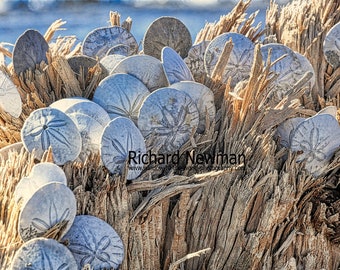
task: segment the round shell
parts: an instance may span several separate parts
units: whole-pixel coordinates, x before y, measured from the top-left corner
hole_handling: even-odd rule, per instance
[[[13,51],[13,66],[16,73],[19,74],[28,70],[33,70],[43,61],[47,64],[47,58],[46,53],[48,52],[49,48],[48,44],[44,38],[39,32],[35,30],[29,29],[22,34],[17,40],[15,44]]]
[[[22,111],[22,103],[20,95],[16,86],[5,73],[1,70],[0,71],[0,109],[8,113],[12,116],[18,118],[20,115]]]
[[[253,42],[242,34],[234,33],[225,33],[218,36],[211,41],[206,50],[204,58],[204,62],[207,73],[211,76],[214,70],[223,51],[225,44],[231,39],[233,44],[233,48],[224,71],[222,75],[222,81],[225,82],[231,77],[231,85],[234,86],[239,82],[245,80],[249,78],[254,56],[254,50],[255,46]]]
[[[82,47],[82,54],[92,57],[96,57],[103,58],[109,50],[116,45],[123,44],[129,46],[130,50],[129,51],[130,55],[135,54],[138,50],[138,45],[133,35],[122,27],[118,26],[114,26],[110,27],[106,27],[100,28],[95,29],[88,34],[85,38]]]
[[[101,147],[101,156],[104,166],[112,173],[122,174],[127,160],[129,168],[128,167],[127,179],[130,180],[137,178],[141,173],[144,165],[140,163],[139,164],[131,163],[131,157],[136,157],[145,153],[146,153],[146,148],[144,138],[136,126],[129,118],[119,117],[112,120],[105,128],[102,136]]]
[[[75,74],[76,72],[79,76],[82,69],[85,78],[87,78],[89,69],[93,68],[94,66],[98,64],[97,60],[91,57],[84,55],[75,55],[77,56],[73,56],[67,59],[68,63]],[[108,72],[103,65],[99,64],[101,66],[102,72],[102,76],[104,76],[104,77],[108,75]]]
[[[275,72],[278,76],[273,89],[275,94],[277,98],[281,99],[286,96],[291,89],[293,85],[301,79],[305,74],[306,70],[302,67],[300,62],[298,58],[295,53],[291,49],[284,45],[275,43],[270,43],[261,47],[261,51],[263,59],[266,63],[270,49],[271,51],[271,55],[270,62],[272,63],[284,55],[287,55],[271,67],[271,71]]]
[[[299,124],[305,120],[305,118],[297,117],[296,118],[292,118],[288,119],[282,123],[277,127],[277,135],[280,139],[280,141],[281,145],[287,148],[291,147],[290,146],[290,144],[291,136],[294,130]]]
[[[162,88],[150,94],[145,100],[140,110],[138,121],[138,126],[145,138],[153,137],[157,146],[161,146],[161,151],[166,153],[177,151],[183,144],[189,140],[190,136],[194,129],[197,129],[199,121],[199,114],[196,105],[189,95],[184,92],[168,87],[170,88]]]
[[[332,115],[336,120],[337,118],[337,107],[335,106],[328,106],[324,108],[317,113],[318,115],[323,114],[327,114]]]
[[[143,39],[143,52],[148,55],[152,56],[158,59],[161,59],[161,52],[164,46],[168,46],[174,49],[184,59],[188,54],[189,49],[191,48],[192,42],[191,36],[189,31],[185,25],[181,21],[176,18],[172,17],[160,17],[151,23],[146,32]]]
[[[46,184],[55,182],[67,185],[67,181],[66,176],[64,172],[60,167],[53,163],[43,162],[44,163],[39,163],[34,166],[29,176],[21,179],[17,185],[14,193],[14,197],[16,201],[22,200],[23,206],[33,194],[37,190]]]
[[[64,113],[59,110],[52,108],[44,108],[33,111],[25,121],[21,133],[21,138],[26,149],[31,152],[35,149],[37,157],[40,158],[51,145],[54,162],[59,165],[62,165],[69,161],[75,160],[79,155],[81,148],[81,137],[76,126],[70,118]]]
[[[298,153],[297,162],[306,161],[306,169],[315,176],[319,175],[323,172],[324,166],[328,164],[329,161],[335,152],[340,146],[340,128],[339,124],[335,118],[328,114],[320,114],[307,119],[300,123],[294,130],[292,134],[290,143],[292,151]]]
[[[191,72],[195,78],[199,78],[205,74],[206,74],[206,71],[204,65],[204,57],[206,49],[210,41],[203,41],[199,43],[191,47],[191,48],[188,53],[188,55],[184,60],[187,65],[191,71]]]
[[[10,155],[10,153],[15,152],[19,153],[21,152],[23,147],[24,147],[22,142],[16,142],[18,143],[11,144],[4,147],[0,149],[0,159],[7,160]]]
[[[135,77],[144,83],[151,92],[159,88],[163,87],[168,86],[168,82],[164,71],[162,63],[157,59],[151,56],[147,55],[135,55],[126,58],[119,62],[112,71],[111,74],[118,73],[126,73],[131,75]]]
[[[301,68],[304,73],[310,72],[312,75],[311,79],[309,81],[309,87],[311,90],[315,83],[315,72],[313,67],[309,60],[303,55],[297,52],[295,52],[295,54],[297,57],[301,65]]]
[[[100,60],[100,62],[109,73],[111,73],[115,66],[122,60],[126,58],[126,56],[121,55],[117,54],[113,54],[111,55],[107,55]]]
[[[93,216],[85,215],[78,215],[75,219],[73,224],[69,231],[62,240],[68,242],[68,248],[73,254],[78,265],[78,269],[82,269],[88,263],[93,270],[108,269],[117,269],[122,262],[124,257],[124,248],[122,240],[113,228],[107,223]]]
[[[34,269],[35,270],[50,270],[54,269],[59,270],[76,270],[78,269],[76,261],[69,249],[62,244],[53,239],[40,238],[36,238],[24,243],[16,253],[13,259],[10,270]]]
[[[191,72],[183,60],[172,48],[168,47],[164,47],[162,50],[161,57],[165,73],[167,77],[169,83],[172,84],[182,81],[194,81],[194,79],[191,73]]]
[[[107,55],[118,54],[118,55],[127,56],[131,55],[130,52],[130,47],[127,45],[121,44],[117,44],[119,45],[114,46],[108,50]]]
[[[172,88],[182,91],[188,94],[196,104],[199,114],[199,124],[197,130],[198,133],[203,133],[205,129],[206,117],[207,115],[211,123],[214,120],[216,111],[214,100],[214,94],[209,88],[202,84],[195,82],[187,81],[183,81],[178,83],[171,85],[171,89]]]
[[[339,67],[340,63],[340,22],[339,22],[333,26],[327,33],[324,41],[323,48],[324,55],[328,63],[334,68],[335,68]]]
[[[145,85],[141,81],[130,75],[121,73],[111,75],[102,81],[100,83],[96,89],[92,100],[105,109],[109,115],[111,119],[120,116],[127,117],[134,121],[138,120],[137,119],[138,113],[143,101],[146,97],[150,93]]]
[[[76,215],[76,210],[77,210],[75,197],[73,193],[68,187],[61,183],[49,183],[36,190],[29,200],[23,206],[19,216],[18,226],[20,235],[24,242],[34,238],[39,237],[43,235],[54,226],[59,223],[67,222],[61,236],[63,236],[70,228]]]
[[[71,98],[67,98],[61,99],[55,102],[50,105],[51,108],[59,109],[60,110],[68,115],[74,113],[79,113],[87,115],[91,117],[98,122],[104,127],[107,125],[110,120],[110,118],[106,111],[100,106],[96,103],[92,101],[85,98],[79,97],[75,97]]]

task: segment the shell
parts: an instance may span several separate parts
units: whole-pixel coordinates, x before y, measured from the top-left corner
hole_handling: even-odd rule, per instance
[[[327,114],[332,115],[336,120],[337,118],[337,107],[335,106],[328,106],[324,108],[317,113],[317,115],[323,114]]]
[[[113,54],[111,55],[107,55],[100,60],[100,62],[109,73],[111,73],[115,66],[122,60],[126,58],[126,56],[121,55],[117,54]]]
[[[68,115],[74,113],[79,113],[87,115],[91,117],[98,122],[104,127],[109,123],[110,119],[110,118],[106,111],[100,106],[96,103],[92,101],[85,98],[79,97],[74,97],[70,98],[67,98],[61,99],[51,104],[50,107],[53,108],[58,109],[62,111]]]
[[[297,162],[306,161],[306,170],[313,174],[315,176],[319,176],[324,170],[329,161],[336,151],[340,146],[340,128],[339,124],[335,118],[328,114],[320,114],[309,118],[300,123],[292,132],[290,143],[292,152],[298,152]]]
[[[160,17],[151,23],[145,33],[143,40],[143,52],[148,55],[152,56],[158,59],[161,59],[161,52],[164,46],[168,46],[174,49],[184,59],[188,54],[188,52],[192,45],[192,39],[190,33],[188,29],[179,19],[172,17]]]
[[[11,144],[4,147],[0,149],[0,159],[7,160],[11,152],[15,152],[20,153],[24,147],[23,143],[21,142],[16,142],[18,143]]]
[[[67,59],[68,63],[73,71],[75,73],[79,75],[82,68],[84,75],[85,79],[88,75],[88,71],[96,65],[98,64],[97,60],[91,57],[84,55],[75,55],[77,56],[73,56]],[[100,66],[102,70],[102,75],[103,77],[107,76],[109,72],[108,71],[104,66],[99,63]]]
[[[187,65],[195,78],[199,78],[207,73],[206,72],[204,65],[204,57],[206,49],[210,41],[203,41],[199,43],[192,46],[188,53],[188,55],[184,60]]]
[[[59,223],[67,221],[65,228],[61,234],[61,238],[68,231],[71,226],[76,215],[77,206],[75,197],[72,191],[68,187],[61,183],[49,183],[36,190],[29,200],[23,206],[19,216],[18,229],[21,237],[24,242],[34,238],[42,236],[45,233],[55,225]]]
[[[216,112],[216,109],[214,101],[214,94],[209,88],[202,84],[195,82],[187,81],[183,81],[178,83],[172,84],[171,87],[172,88],[182,91],[188,94],[196,104],[199,114],[199,122],[197,130],[198,133],[203,133],[205,129],[206,120],[206,116],[208,116],[211,123],[214,120]]]
[[[122,174],[125,166],[126,161],[130,159],[130,154],[134,154],[138,155],[146,153],[146,148],[144,139],[142,135],[138,129],[135,125],[130,119],[123,117],[117,117],[110,122],[105,128],[102,136],[101,145],[101,157],[104,165],[111,173],[115,173]],[[136,166],[130,167],[130,163],[127,175],[127,179],[130,180],[137,178],[141,173],[143,168],[143,164],[139,164]]]
[[[182,91],[181,91],[168,87],[159,89],[149,95],[145,100],[140,110],[138,120],[138,126],[146,140],[151,136],[155,136],[155,144],[161,146],[161,151],[168,153],[178,150],[183,144],[189,140],[190,136],[194,129],[197,129],[199,121],[199,114],[196,105],[189,95]]]
[[[102,81],[100,83],[96,89],[92,100],[105,109],[109,115],[111,119],[120,116],[127,117],[134,121],[138,120],[137,119],[138,113],[143,101],[146,97],[150,93],[145,85],[141,81],[130,75],[121,73],[111,75]]]
[[[133,35],[122,27],[118,26],[114,26],[110,27],[104,27],[95,29],[88,34],[85,38],[83,42],[82,49],[82,54],[92,57],[99,57],[100,59],[104,57],[109,49],[116,45],[122,44],[126,45],[130,47],[130,52],[129,50],[130,55],[137,53],[138,49],[138,45]]]
[[[163,87],[168,86],[168,82],[164,71],[162,63],[157,59],[151,56],[147,55],[135,55],[126,58],[119,62],[116,66],[112,71],[111,74],[118,73],[126,73],[131,75],[135,77],[144,83],[151,92],[159,88]]]
[[[75,160],[79,155],[81,148],[81,138],[77,128],[73,121],[64,113],[59,110],[52,108],[44,108],[33,111],[25,121],[21,131],[21,138],[26,149],[31,153],[35,148],[37,158],[41,158],[44,152],[52,145],[52,151],[54,162],[59,165],[65,164],[66,162]]]
[[[270,43],[261,47],[261,52],[263,57],[263,61],[266,63],[270,49],[272,52],[270,61],[273,62],[284,55],[287,55],[271,67],[271,71],[275,72],[278,76],[273,87],[273,92],[275,96],[279,99],[281,99],[287,95],[292,88],[292,86],[304,76],[306,71],[302,66],[298,58],[294,52],[288,47],[284,45],[275,43]]]
[[[124,257],[124,248],[122,240],[114,229],[107,223],[93,216],[85,215],[78,215],[75,219],[73,224],[69,231],[62,240],[68,242],[67,246],[73,254],[78,265],[78,269],[82,269],[87,264],[91,265],[91,269],[97,270],[104,269],[117,269],[122,262]]]
[[[194,81],[194,79],[191,73],[191,72],[183,60],[172,48],[168,47],[164,47],[162,50],[161,54],[161,58],[163,65],[165,73],[167,77],[169,83],[172,84],[182,81]]]
[[[130,52],[130,47],[127,45],[121,44],[119,44],[114,46],[108,50],[107,55],[117,54],[120,55],[127,56],[131,55]]]
[[[306,73],[308,72],[312,73],[312,76],[310,80],[309,81],[309,88],[312,89],[315,84],[316,79],[315,74],[314,68],[313,67],[309,60],[303,55],[297,52],[295,52],[295,54],[297,57],[301,65],[301,68],[305,74]]]
[[[20,95],[16,86],[6,74],[1,70],[0,71],[0,108],[14,117],[17,118],[19,117],[22,111],[22,101]]]
[[[34,193],[36,191],[43,186],[50,183],[59,183],[67,185],[67,181],[66,176],[64,172],[60,167],[53,163],[43,162],[44,163],[39,163],[34,166],[29,176],[21,179],[17,185],[14,194],[15,201],[18,202],[22,199],[22,205],[24,205],[31,197]]]
[[[323,49],[324,55],[328,63],[334,68],[335,68],[339,67],[340,63],[340,22],[339,22],[333,26],[327,33],[323,44]]]
[[[24,243],[16,253],[13,259],[10,270],[15,270],[30,269],[41,270],[76,270],[78,269],[76,261],[74,257],[70,251],[62,244],[53,239],[37,238]]]
[[[219,58],[223,51],[225,44],[232,38],[233,47],[228,61],[222,76],[222,81],[225,82],[231,77],[231,85],[234,86],[239,82],[248,79],[250,74],[254,56],[254,50],[255,46],[253,42],[242,34],[235,33],[229,32],[220,35],[213,39],[209,44],[206,50],[204,58],[204,63],[206,70],[207,74],[211,76],[213,73],[214,69],[218,62]]]
[[[277,136],[279,137],[281,145],[287,148],[291,147],[290,146],[291,136],[294,130],[299,124],[305,120],[305,118],[299,117],[295,117],[297,118],[292,118],[288,119],[282,123],[277,127]]]
[[[18,75],[23,72],[27,70],[34,70],[43,60],[46,64],[48,62],[46,54],[48,52],[49,48],[48,44],[44,38],[39,32],[35,30],[29,29],[24,32],[17,40],[14,47],[13,52],[13,64],[14,70]]]

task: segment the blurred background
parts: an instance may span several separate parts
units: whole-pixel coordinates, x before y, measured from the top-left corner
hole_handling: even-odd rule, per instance
[[[53,21],[60,19],[67,21],[66,29],[56,34],[61,36],[74,35],[79,39],[79,42],[83,40],[88,33],[95,28],[109,25],[109,15],[110,11],[118,11],[121,15],[121,21],[124,21],[128,16],[132,18],[132,33],[138,42],[140,43],[147,28],[153,20],[161,16],[173,16],[178,18],[187,26],[191,33],[193,41],[200,28],[204,27],[206,22],[213,22],[218,21],[220,16],[226,14],[236,5],[237,0],[94,0],[90,1],[78,0],[0,0],[0,42],[9,46],[15,43],[16,39],[27,29],[34,29],[39,31],[43,35]],[[264,26],[266,8],[269,6],[270,0],[253,0],[248,11],[249,14],[259,9],[259,12],[256,22],[262,22]],[[275,1],[282,4],[288,0]]]

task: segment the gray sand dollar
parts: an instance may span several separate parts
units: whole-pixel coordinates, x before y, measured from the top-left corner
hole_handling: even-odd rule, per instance
[[[31,152],[35,149],[37,158],[41,158],[42,155],[51,145],[54,162],[59,165],[62,165],[67,162],[75,160],[79,155],[81,148],[81,139],[79,131],[73,121],[64,113],[58,109],[50,108],[43,108],[33,111],[25,121],[21,131],[21,138],[26,149]]]
[[[191,72],[195,78],[199,78],[205,74],[206,74],[206,71],[204,65],[204,57],[206,49],[210,41],[203,41],[199,43],[192,46],[189,51],[187,56],[184,60],[187,65],[191,71]]]
[[[179,54],[170,47],[164,47],[162,50],[161,54],[161,58],[163,65],[165,73],[170,84],[173,84],[182,81],[194,81],[194,79],[191,73],[191,72],[184,61],[179,55]]]
[[[104,166],[112,173],[122,174],[125,166],[126,161],[130,158],[131,154],[138,156],[139,155],[146,153],[146,148],[144,139],[140,131],[130,119],[123,117],[117,117],[110,122],[105,128],[102,136],[101,147],[101,156]],[[141,173],[143,168],[143,164],[131,164],[130,162],[126,179],[131,180],[137,178]]]
[[[197,130],[198,133],[203,133],[205,129],[206,117],[207,115],[211,123],[214,120],[216,111],[214,100],[214,95],[212,91],[206,86],[202,84],[195,82],[187,81],[183,81],[178,83],[172,84],[171,87],[172,88],[182,91],[188,94],[196,104],[199,114],[199,124]]]
[[[318,115],[323,114],[327,114],[332,115],[336,120],[337,116],[337,112],[338,110],[336,106],[328,106],[324,108],[317,113]]]
[[[168,81],[165,74],[161,61],[151,56],[147,55],[135,55],[126,58],[119,62],[112,71],[111,74],[118,73],[126,73],[131,75],[135,77],[144,83],[151,92],[155,90],[169,85]]]
[[[14,70],[18,75],[23,72],[27,70],[33,70],[43,61],[47,64],[47,58],[46,53],[48,52],[49,48],[48,44],[44,38],[39,32],[35,30],[29,29],[24,32],[17,40],[14,47],[13,52],[13,64]]]
[[[93,100],[95,102],[105,109],[109,115],[111,119],[120,116],[127,117],[136,122],[139,110],[143,102],[146,97],[150,93],[146,86],[139,80],[133,76],[123,73],[118,73],[109,76],[100,82],[94,93]]]
[[[44,270],[76,270],[78,269],[76,261],[74,257],[67,247],[57,241],[53,239],[40,238],[36,238],[24,243],[16,253],[13,259],[10,270],[21,270],[25,269]]]
[[[102,58],[105,56],[109,49],[116,45],[122,44],[126,45],[130,47],[129,51],[130,55],[136,53],[138,50],[138,45],[133,35],[122,27],[118,26],[113,26],[111,27],[104,27],[95,29],[89,33],[85,38],[83,42],[82,49],[82,54],[92,57],[96,57]]]
[[[108,50],[107,55],[118,54],[118,55],[127,56],[131,55],[130,52],[130,47],[127,45],[121,44],[119,44],[114,46]]]
[[[323,49],[324,55],[328,63],[334,68],[335,68],[339,67],[340,63],[340,22],[339,22],[333,26],[328,32],[326,35],[323,45]]]
[[[173,17],[168,17],[164,16],[166,17],[161,17],[152,22],[145,33],[143,40],[143,52],[148,55],[152,56],[158,59],[161,59],[161,51],[163,47],[168,46],[172,48],[179,53],[182,58],[185,58],[188,54],[189,49],[191,48],[192,42],[191,36],[189,31],[187,27],[178,19]]]
[[[299,117],[294,117],[296,118],[292,118],[288,119],[282,123],[277,127],[277,136],[279,137],[281,145],[287,148],[291,147],[290,146],[290,142],[292,134],[294,130],[299,124],[305,120],[305,118]]]
[[[151,136],[155,136],[155,144],[161,146],[161,151],[167,153],[177,151],[183,144],[189,140],[190,136],[194,129],[197,129],[199,121],[199,113],[195,104],[188,94],[170,87],[166,87],[157,90],[149,95],[145,100],[140,110],[138,121],[138,126],[146,140]]]
[[[124,257],[124,248],[122,240],[114,229],[106,222],[94,216],[86,215],[80,215],[75,218],[73,225],[65,236],[61,239],[68,242],[67,246],[73,254],[77,262],[79,270],[87,264],[91,265],[91,269],[97,270],[104,269],[117,269],[122,262]]]
[[[0,110],[2,110],[14,117],[18,118],[20,115],[22,111],[22,101],[20,95],[16,86],[6,74],[1,70],[0,71]]]
[[[18,228],[21,238],[25,241],[41,236],[58,223],[67,222],[65,229],[61,234],[62,237],[70,228],[76,215],[77,206],[75,197],[72,191],[68,187],[61,183],[49,183],[36,190],[29,200],[22,207],[19,217],[18,224]]]
[[[231,85],[234,86],[239,82],[248,78],[249,78],[254,56],[254,50],[255,46],[253,42],[242,34],[229,32],[220,35],[213,39],[209,44],[206,50],[204,58],[204,62],[207,73],[211,76],[214,70],[223,51],[225,44],[231,39],[233,44],[233,48],[224,71],[222,75],[222,81],[226,82],[231,77]]]
[[[98,64],[97,60],[91,57],[84,55],[77,55],[71,57],[67,59],[68,63],[73,71],[75,73],[79,75],[80,75],[81,71],[81,69],[84,74],[84,77],[87,78],[89,70]],[[99,65],[101,68],[101,73],[104,77],[108,75],[108,71],[104,66],[99,63]]]

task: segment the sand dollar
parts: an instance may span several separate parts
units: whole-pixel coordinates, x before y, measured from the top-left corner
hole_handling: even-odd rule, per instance
[[[298,153],[297,162],[306,161],[306,169],[315,176],[320,175],[325,167],[336,151],[340,146],[340,127],[338,121],[332,116],[328,114],[320,114],[309,118],[300,123],[294,130],[292,134],[290,143],[292,151]]]
[[[91,57],[84,55],[75,55],[77,56],[73,56],[67,59],[68,63],[73,71],[75,73],[79,75],[81,71],[81,69],[84,73],[84,75],[85,79],[88,75],[89,70],[98,64],[97,60]],[[108,75],[108,70],[106,70],[104,66],[99,63],[99,64],[101,68],[102,72],[101,72],[104,77]]]
[[[130,47],[127,45],[121,44],[119,44],[114,46],[108,50],[107,55],[117,54],[120,55],[127,56],[131,55],[130,51]]]
[[[117,54],[113,54],[111,55],[107,55],[100,60],[100,62],[109,73],[111,73],[114,68],[119,62],[125,58],[127,57],[122,55]]]
[[[130,119],[123,117],[117,117],[110,122],[105,128],[102,136],[101,147],[101,157],[104,165],[111,173],[115,173],[122,174],[125,164],[127,160],[131,161],[130,158],[132,155],[137,156],[142,154],[146,152],[146,148],[144,139],[140,131]],[[141,174],[142,170],[142,164],[131,167],[129,166],[127,177],[128,181],[137,178]]]
[[[199,124],[197,130],[198,133],[203,133],[205,129],[206,117],[207,115],[209,118],[210,123],[215,119],[216,110],[214,100],[214,94],[209,88],[202,84],[195,82],[187,81],[183,81],[178,83],[172,84],[171,87],[172,88],[182,91],[188,94],[196,104],[199,114]]]
[[[107,125],[110,120],[110,118],[106,111],[100,106],[96,103],[92,101],[82,97],[73,97],[71,98],[67,98],[61,99],[55,102],[50,105],[51,108],[59,109],[60,110],[68,115],[74,113],[79,113],[87,115],[91,117],[101,124],[103,127]]]
[[[239,82],[245,80],[249,78],[254,56],[254,50],[255,46],[253,42],[242,34],[235,33],[229,32],[220,35],[213,39],[209,44],[206,50],[204,58],[204,62],[207,73],[211,76],[218,61],[223,51],[225,44],[231,39],[233,44],[233,48],[226,66],[222,76],[222,81],[226,82],[231,76],[231,85],[234,86]]]
[[[184,60],[187,65],[191,71],[191,72],[195,78],[199,78],[205,74],[206,74],[206,71],[204,65],[204,57],[206,49],[210,41],[203,41],[199,43],[192,46],[189,51],[187,56]]]
[[[33,111],[25,121],[21,133],[21,138],[26,149],[31,153],[35,148],[37,158],[40,158],[45,150],[46,151],[51,145],[54,162],[60,166],[68,161],[74,161],[79,155],[81,148],[81,139],[79,131],[73,121],[64,113],[59,110],[52,108],[43,108]]]
[[[158,59],[161,59],[161,52],[164,46],[168,46],[174,49],[183,59],[187,56],[192,44],[192,41],[190,33],[188,29],[179,19],[172,17],[160,17],[151,23],[146,32],[143,39],[143,52],[148,55],[152,56]]]
[[[317,113],[318,115],[323,114],[327,114],[332,115],[336,120],[337,118],[337,112],[338,110],[336,106],[328,106],[324,108]]]
[[[138,126],[146,140],[150,136],[155,136],[155,143],[161,146],[161,152],[170,152],[177,151],[184,143],[188,141],[193,130],[197,128],[199,121],[199,114],[196,105],[189,95],[184,92],[168,87],[157,90],[149,95],[145,100],[140,110],[138,121]]]
[[[290,147],[290,142],[292,134],[294,130],[299,124],[305,120],[305,118],[299,117],[295,117],[297,118],[292,118],[288,119],[282,123],[277,127],[277,136],[278,136],[280,140],[280,144],[285,147],[288,148]]]
[[[1,70],[0,71],[0,109],[8,113],[12,116],[18,118],[20,115],[22,111],[22,103],[20,95],[16,86],[6,74]]]
[[[78,269],[76,261],[69,249],[62,244],[53,239],[40,238],[36,238],[29,241],[23,244],[16,253],[13,259],[11,266],[11,270],[33,269],[36,270],[76,270]]]
[[[311,80],[310,78],[308,85],[309,83],[309,88],[312,89],[312,88],[315,84],[315,72],[313,67],[309,60],[303,55],[297,52],[295,52],[295,54],[297,57],[301,65],[302,72],[306,73],[309,72],[312,74],[312,75]]]
[[[112,75],[101,81],[96,89],[93,97],[93,101],[97,103],[107,111],[111,119],[116,117],[121,116],[127,117],[134,121],[138,120],[137,119],[138,113],[141,106],[146,96],[150,93],[146,86],[139,80],[133,76],[127,74],[121,73],[117,73]]]
[[[49,48],[48,44],[44,38],[39,32],[35,30],[29,29],[24,32],[17,40],[14,47],[13,52],[13,66],[16,73],[19,74],[28,70],[33,70],[43,61],[47,64],[47,58],[46,53],[48,52]]]
[[[339,22],[333,26],[328,32],[326,35],[323,45],[323,49],[324,55],[328,63],[334,68],[335,68],[339,67],[340,63],[340,22]]]
[[[162,63],[157,59],[151,56],[147,55],[135,55],[126,58],[119,62],[112,71],[111,74],[118,73],[126,73],[131,75],[135,77],[144,83],[151,92],[159,88],[163,87],[168,86],[168,82],[164,71]]]
[[[161,58],[163,65],[165,73],[167,77],[169,83],[172,84],[182,81],[194,81],[194,79],[191,73],[191,72],[183,60],[172,48],[168,47],[164,47],[162,50],[161,54]]]
[[[92,57],[96,57],[103,58],[106,54],[109,49],[116,45],[123,44],[129,46],[130,50],[129,51],[130,54],[135,54],[138,50],[138,45],[133,35],[122,27],[118,26],[113,26],[111,27],[104,27],[95,29],[88,34],[85,38],[83,42],[82,49],[82,54]]]
[[[10,155],[10,154],[15,152],[20,153],[24,147],[22,142],[18,142],[6,146],[0,149],[0,159],[7,160]]]
[[[68,242],[67,246],[73,254],[78,265],[78,269],[82,269],[87,264],[91,265],[91,269],[97,270],[104,269],[117,269],[122,262],[124,257],[124,248],[122,240],[114,229],[107,223],[96,217],[88,215],[78,215],[75,219],[73,224],[68,233],[64,236],[63,240]]]
[[[67,222],[65,229],[61,234],[62,237],[70,228],[76,215],[76,210],[77,210],[75,197],[73,193],[68,187],[61,183],[49,183],[36,190],[28,201],[23,205],[19,216],[18,227],[21,238],[25,241],[38,237],[40,237],[55,225],[62,222]]]

